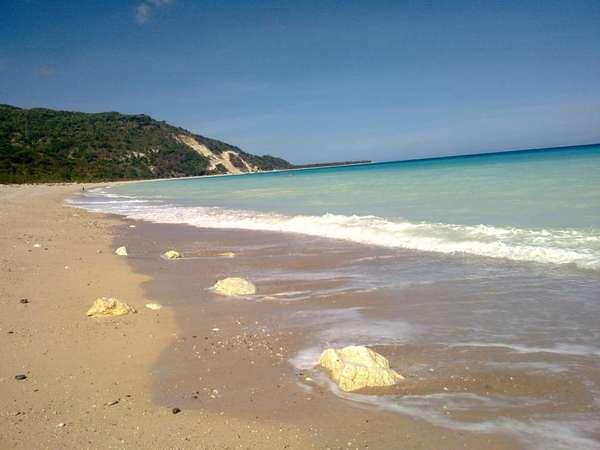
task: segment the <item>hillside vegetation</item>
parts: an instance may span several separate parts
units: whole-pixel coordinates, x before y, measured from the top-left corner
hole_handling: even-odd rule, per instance
[[[69,181],[98,181],[191,176],[224,173],[248,172],[292,168],[291,164],[282,159],[267,155],[258,156],[247,153],[236,147],[216,140],[193,134],[188,131],[151,118],[146,115],[126,115],[115,112],[95,113],[66,112],[40,108],[23,109],[8,105],[0,105],[0,183],[50,182]]]

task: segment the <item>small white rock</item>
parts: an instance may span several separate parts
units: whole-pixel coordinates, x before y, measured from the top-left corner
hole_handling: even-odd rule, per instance
[[[40,248],[41,246],[41,244],[37,243],[32,246],[35,248]]]
[[[128,256],[128,254],[127,250],[125,246],[121,246],[115,250],[115,254],[121,256]]]
[[[153,310],[158,310],[162,309],[162,305],[157,303],[149,303],[144,306],[147,308]]]
[[[170,260],[177,259],[181,257],[181,255],[178,251],[174,250],[169,250],[163,253],[163,257]]]

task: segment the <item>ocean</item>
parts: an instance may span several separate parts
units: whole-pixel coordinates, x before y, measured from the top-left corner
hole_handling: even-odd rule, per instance
[[[120,214],[130,219],[165,224],[183,224],[202,229],[237,229],[307,237],[304,244],[287,252],[298,260],[316,254],[338,256],[295,268],[246,265],[243,274],[262,286],[280,280],[301,287],[256,296],[261,301],[294,302],[295,314],[280,320],[296,327],[299,322],[312,330],[304,345],[288,362],[299,370],[312,370],[322,348],[349,344],[384,345],[399,349],[397,362],[410,377],[427,377],[431,371],[464,373],[466,366],[483,374],[508,374],[542,387],[536,392],[517,388],[483,393],[431,392],[399,396],[338,395],[368,405],[418,417],[440,426],[468,431],[513,434],[527,447],[543,449],[600,449],[600,281],[600,145],[573,147],[241,175],[141,182],[91,189],[71,202],[95,212]],[[403,364],[402,352],[406,348],[418,348],[421,353],[435,355],[435,359]],[[336,280],[307,290],[302,280]],[[242,254],[255,244],[248,241],[235,250]],[[574,382],[578,395],[561,390]]]
[[[236,228],[301,233],[381,246],[454,254],[476,255],[542,263],[571,264],[583,269],[600,270],[600,145],[424,160],[265,173],[236,176],[194,178],[121,185],[105,192],[113,200],[101,201],[94,208],[126,215],[132,218],[168,223],[181,223],[210,228]]]

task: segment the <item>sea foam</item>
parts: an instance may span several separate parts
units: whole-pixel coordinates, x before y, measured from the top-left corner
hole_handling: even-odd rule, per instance
[[[295,233],[349,241],[385,247],[451,254],[473,255],[517,261],[558,264],[571,264],[583,269],[600,270],[600,233],[594,229],[529,229],[480,225],[463,225],[386,219],[382,217],[332,214],[314,215],[288,215],[244,210],[226,209],[217,207],[179,206],[171,205],[160,200],[132,199],[130,195],[117,200],[118,196],[97,190],[92,196],[81,196],[70,203],[94,211],[124,215],[131,219],[162,223],[185,224],[202,228],[227,228]],[[102,197],[111,198],[103,201]]]

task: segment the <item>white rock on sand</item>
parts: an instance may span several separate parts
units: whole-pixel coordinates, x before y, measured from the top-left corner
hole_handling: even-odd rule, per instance
[[[94,317],[105,317],[118,316],[130,313],[135,313],[136,311],[133,307],[115,298],[107,298],[103,297],[97,299],[92,306],[87,312],[87,316]]]
[[[128,254],[127,250],[125,246],[121,246],[115,250],[115,254],[121,256],[128,256]]]
[[[224,253],[219,253],[218,256],[228,258],[232,258],[236,256],[237,255],[233,252],[222,252]]]
[[[388,360],[383,356],[364,346],[350,346],[340,349],[327,349],[320,355],[319,364],[328,371],[331,377],[341,390],[351,392],[370,387],[378,387],[393,386],[405,378],[392,369]]]
[[[144,306],[147,308],[153,310],[158,310],[162,309],[162,305],[157,303],[148,303]]]
[[[178,252],[174,250],[169,250],[164,253],[163,252],[163,257],[170,260],[180,258],[181,256],[182,255]]]
[[[241,296],[252,295],[256,293],[256,288],[254,284],[247,280],[242,278],[233,277],[229,277],[218,281],[213,287],[213,289],[216,293],[227,296]]]

